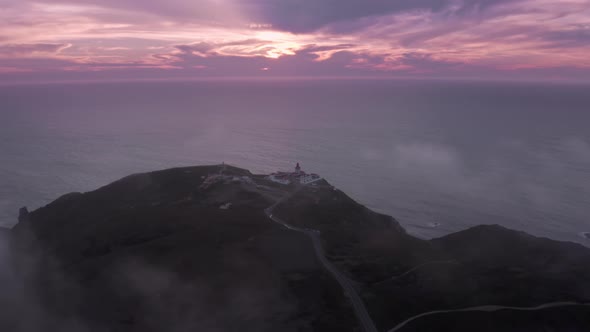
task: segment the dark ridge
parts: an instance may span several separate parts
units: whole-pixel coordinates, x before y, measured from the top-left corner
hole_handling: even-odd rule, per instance
[[[561,301],[590,302],[590,249],[577,244],[536,237],[496,225],[482,225],[428,241],[410,236],[394,218],[371,211],[325,181],[319,181],[312,185],[281,185],[243,169],[226,165],[214,165],[171,169],[128,176],[91,192],[68,194],[35,211],[21,210],[19,223],[10,231],[0,229],[0,237],[10,233],[16,266],[26,289],[38,296],[37,311],[44,312],[41,322],[55,330],[69,330],[72,319],[81,326],[77,330],[147,332],[168,330],[325,331],[355,331],[359,329],[351,304],[334,278],[319,262],[309,238],[269,219],[264,210],[283,198],[273,213],[293,226],[317,231],[327,259],[353,283],[379,330],[385,331],[411,317],[425,312],[494,304],[525,307]],[[521,314],[517,312],[473,313],[469,312],[431,316],[413,322],[402,330],[446,331],[456,318],[462,320],[451,328],[455,331],[473,331],[475,326],[488,326],[490,330],[507,330],[512,321],[522,330],[551,330],[586,331],[590,308],[571,306]],[[25,311],[14,317],[26,317],[33,314]]]

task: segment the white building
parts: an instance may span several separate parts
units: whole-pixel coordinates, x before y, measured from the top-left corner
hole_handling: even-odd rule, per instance
[[[298,182],[301,184],[310,184],[314,182],[318,181],[322,179],[319,175],[315,174],[308,174],[304,172],[301,168],[298,162],[295,167],[295,172],[280,172],[274,173],[267,177],[271,181],[285,185],[289,185],[292,181],[294,182]]]
[[[301,184],[308,184],[321,180],[322,178],[316,174],[304,174],[299,177],[299,180]]]

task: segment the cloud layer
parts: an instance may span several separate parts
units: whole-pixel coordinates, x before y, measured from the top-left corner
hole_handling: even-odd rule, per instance
[[[0,82],[36,80],[155,78],[304,76],[407,77],[525,78],[555,80],[590,80],[590,0],[453,0],[439,1],[429,0],[399,1],[377,0],[247,0],[172,0],[168,1],[102,0],[0,0]]]

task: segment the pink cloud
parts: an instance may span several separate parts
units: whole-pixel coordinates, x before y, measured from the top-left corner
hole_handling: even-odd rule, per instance
[[[540,75],[559,70],[566,76],[578,70],[576,77],[590,78],[590,4],[584,0],[562,0],[557,2],[545,0],[492,1],[488,0],[443,1],[423,0],[395,2],[343,0],[336,7],[333,0],[301,0],[301,6],[331,7],[333,12],[322,16],[309,11],[309,19],[299,15],[298,10],[282,12],[286,8],[283,3],[271,5],[267,0],[254,0],[247,6],[239,0],[213,1],[190,1],[186,0],[156,1],[123,0],[119,1],[77,0],[44,1],[7,0],[0,17],[0,73],[30,77],[36,72],[102,72],[115,71],[132,76],[143,70],[150,73],[166,72],[172,76],[190,75],[191,71],[214,76],[301,75],[366,76],[403,74],[424,77],[450,76],[491,77],[501,72]],[[260,68],[272,68],[266,72]]]

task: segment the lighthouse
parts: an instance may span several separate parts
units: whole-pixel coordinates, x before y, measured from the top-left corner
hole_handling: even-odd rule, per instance
[[[299,163],[297,163],[295,168],[295,172],[296,174],[300,174],[301,172],[301,168]]]

